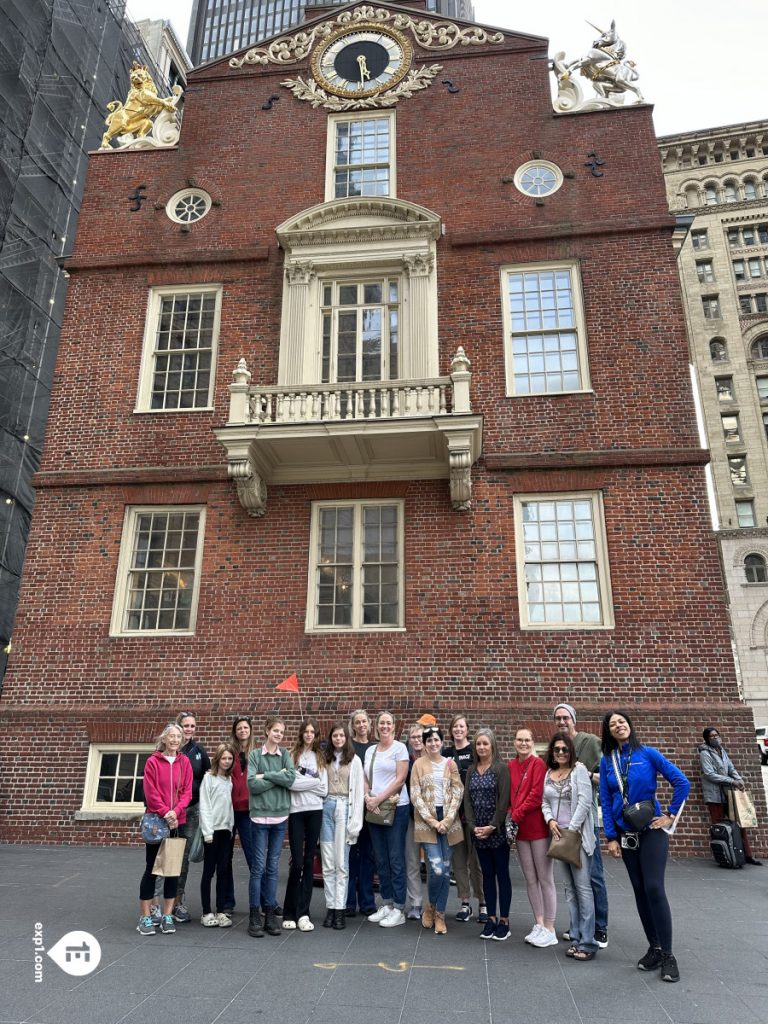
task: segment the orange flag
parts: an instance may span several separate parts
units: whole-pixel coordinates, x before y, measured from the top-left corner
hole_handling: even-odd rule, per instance
[[[299,691],[299,685],[297,677],[295,673],[293,673],[274,688],[277,690],[298,693]]]

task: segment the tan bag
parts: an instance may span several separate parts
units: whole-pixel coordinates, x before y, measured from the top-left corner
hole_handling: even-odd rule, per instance
[[[728,794],[729,800],[729,808],[735,821],[743,828],[758,828],[758,822],[755,805],[749,792],[745,790],[731,789]]]
[[[173,878],[178,877],[181,873],[184,851],[186,844],[186,838],[168,838],[162,839],[152,871],[152,875]]]
[[[582,844],[581,833],[568,829],[563,829],[559,839],[552,837],[547,853],[547,857],[569,863],[577,868],[581,869],[581,852]]]

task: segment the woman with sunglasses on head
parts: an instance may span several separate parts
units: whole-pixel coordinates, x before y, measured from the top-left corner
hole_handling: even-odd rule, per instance
[[[165,820],[172,833],[186,822],[186,809],[192,796],[192,772],[189,760],[179,752],[184,739],[180,727],[175,723],[169,723],[159,736],[155,751],[147,760],[144,768],[143,783],[144,801],[148,812],[157,814]],[[141,915],[137,929],[142,935],[153,935],[155,926],[151,913],[151,904],[155,887],[154,865],[161,843],[145,843],[146,865],[140,884],[140,903]],[[172,913],[178,887],[178,876],[163,879],[163,904],[159,926],[162,933],[169,934],[177,931]]]
[[[546,756],[547,770],[543,787],[542,812],[553,840],[559,840],[566,830],[580,834],[580,867],[561,860],[557,860],[557,872],[564,885],[570,916],[569,933],[571,942],[565,954],[580,963],[593,960],[598,948],[594,938],[595,926],[595,907],[590,877],[592,857],[595,845],[592,784],[589,773],[584,765],[577,761],[574,745],[570,736],[557,732],[550,740]],[[558,944],[554,935],[554,942],[546,944]]]
[[[349,853],[356,843],[362,826],[364,805],[364,786],[362,762],[356,755],[343,722],[335,722],[331,728],[323,755],[327,766],[328,792],[323,805],[320,845],[327,912],[322,926],[339,930],[346,927],[345,918],[348,878]]]
[[[484,899],[489,914],[480,938],[503,941],[509,938],[509,911],[511,903],[511,881],[509,871],[509,848],[506,837],[505,821],[510,795],[510,776],[508,766],[499,758],[495,735],[491,729],[484,727],[477,730],[473,743],[474,762],[468,768],[464,797],[464,809],[467,825],[471,832],[482,872]]]
[[[450,876],[452,848],[463,841],[463,830],[458,814],[464,790],[456,763],[442,755],[443,733],[437,726],[423,728],[422,738],[424,751],[414,764],[411,775],[411,797],[414,809],[413,841],[415,845],[422,844],[429,864],[428,897],[422,916],[422,926],[429,929],[434,928],[435,934],[446,934],[445,912],[450,888]]]
[[[425,726],[418,721],[409,725],[406,744],[409,754],[409,763],[406,781],[410,802],[409,811],[410,815],[406,837],[405,848],[407,901],[409,905],[407,920],[421,920],[423,911],[423,888],[421,874],[421,845],[414,841],[414,807],[411,795],[411,785],[413,768],[425,751],[422,737]]]
[[[239,835],[240,843],[250,873],[253,858],[252,827],[249,810],[250,795],[247,782],[247,765],[252,743],[252,722],[250,716],[237,716],[232,723],[230,741],[235,751],[235,756],[232,773],[232,801],[234,817],[226,887],[225,912],[231,914],[235,906],[235,899],[233,867],[235,837]]]
[[[323,803],[328,791],[327,763],[320,749],[319,726],[314,719],[308,718],[300,723],[298,737],[291,754],[296,770],[296,776],[290,788],[290,812],[288,820],[288,831],[291,860],[284,901],[283,929],[307,932],[315,929],[310,917],[313,880],[313,865],[319,839],[323,815]]]
[[[406,784],[409,757],[406,746],[395,739],[395,724],[393,714],[383,710],[376,718],[377,743],[366,751],[364,769],[365,805],[380,883],[381,905],[367,920],[389,929],[406,923],[404,911],[406,898],[405,845],[409,816],[409,800]],[[377,824],[376,818],[386,814],[393,819],[390,824]]]
[[[633,888],[637,908],[649,945],[648,951],[637,963],[638,970],[649,971],[660,969],[663,982],[679,981],[679,969],[672,951],[672,926],[671,913],[665,890],[664,878],[669,846],[668,830],[673,826],[690,790],[689,779],[655,748],[641,744],[634,730],[630,716],[625,710],[607,712],[602,721],[602,756],[600,766],[600,796],[605,834],[609,853],[616,858],[622,857]],[[662,811],[656,796],[658,774],[672,785],[673,793],[667,811]],[[646,806],[638,809],[640,815],[647,809],[649,819],[645,825],[637,816],[634,825],[624,818],[625,808],[643,801]]]
[[[374,892],[374,882],[375,864],[372,844],[368,824],[364,819],[356,844],[349,849],[349,872],[345,918],[355,918],[358,907],[362,915],[368,917],[376,911]],[[371,737],[371,720],[365,709],[356,709],[350,716],[348,729],[353,748],[363,766],[367,749],[375,744]]]
[[[460,922],[468,922],[473,915],[470,899],[473,894],[478,901],[478,923],[485,924],[487,920],[487,911],[485,907],[480,867],[471,833],[467,826],[462,802],[459,813],[464,833],[464,843],[453,848],[452,870],[461,906],[454,919]],[[473,749],[469,737],[468,719],[465,713],[461,712],[453,715],[449,722],[448,729],[449,744],[444,751],[445,756],[453,759],[458,767],[462,784],[466,785],[467,768],[473,763]]]
[[[542,804],[546,767],[544,761],[534,753],[532,732],[526,728],[518,728],[515,734],[514,744],[517,756],[509,761],[510,783],[510,816],[517,824],[517,852],[527,887],[528,898],[535,920],[533,928],[525,937],[525,942],[542,948],[557,943],[554,925],[557,905],[553,861],[546,856],[549,843],[549,830],[542,814]]]

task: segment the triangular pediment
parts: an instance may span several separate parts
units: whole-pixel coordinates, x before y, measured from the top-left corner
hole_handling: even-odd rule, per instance
[[[419,238],[436,240],[440,237],[442,226],[440,217],[434,212],[416,204],[389,197],[360,197],[334,200],[316,205],[290,218],[277,227],[276,232],[282,248],[288,253],[298,245],[317,245],[353,242]]]

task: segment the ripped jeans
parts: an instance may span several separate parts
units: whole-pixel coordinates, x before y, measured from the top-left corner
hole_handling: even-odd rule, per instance
[[[429,864],[428,881],[428,899],[438,912],[445,913],[450,889],[450,872],[452,853],[447,834],[436,832],[437,842],[423,844],[424,852]],[[436,807],[435,816],[438,821],[443,820],[443,807]]]

